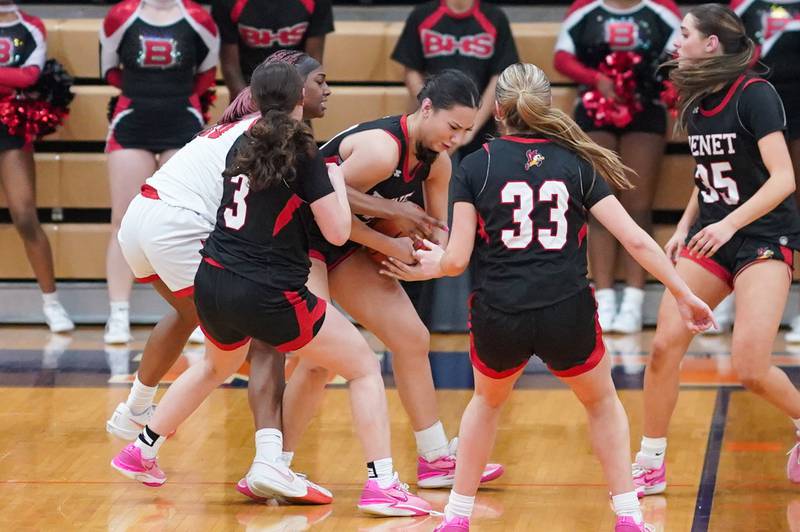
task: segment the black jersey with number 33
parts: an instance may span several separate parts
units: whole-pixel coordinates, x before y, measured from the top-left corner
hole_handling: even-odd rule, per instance
[[[284,182],[259,191],[252,191],[248,185],[248,178],[243,175],[225,178],[222,199],[217,215],[217,223],[201,254],[216,261],[226,269],[255,282],[277,290],[299,291],[306,283],[310,266],[308,255],[308,221],[313,219],[309,204],[334,192],[323,158],[314,147],[314,153],[300,158],[296,166],[296,178],[288,183]],[[227,157],[226,166],[230,166],[237,151],[250,138],[243,134],[234,144]]]
[[[758,141],[771,133],[785,130],[786,118],[780,98],[772,85],[760,78],[742,75],[726,88],[706,98],[693,110],[688,122],[689,146],[696,163],[695,182],[699,190],[699,215],[698,224],[702,227],[718,222],[753,196],[770,177],[759,150]],[[800,242],[800,217],[793,194],[771,211],[740,230],[740,234],[773,240],[778,243],[797,249]]]
[[[478,232],[473,256],[477,270],[475,289],[483,302],[501,311],[512,312],[549,306],[572,296],[588,286],[586,252],[587,210],[612,193],[603,178],[598,176],[590,164],[554,141],[528,136],[505,136],[492,141],[465,159],[453,177],[450,196],[452,202],[466,202],[474,205],[478,214]]]

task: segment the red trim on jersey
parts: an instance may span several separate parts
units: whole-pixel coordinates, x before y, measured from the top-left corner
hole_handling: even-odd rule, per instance
[[[180,298],[186,297],[193,296],[194,292],[194,285],[175,291],[172,291],[173,296]]]
[[[752,78],[747,81],[742,88],[742,90],[746,89],[749,86],[755,83],[762,82],[768,82],[764,79],[760,78]]]
[[[437,24],[446,13],[447,9],[440,6],[430,15],[422,21],[419,25],[417,29],[418,33],[421,35],[423,30],[428,30]]]
[[[309,249],[308,254],[310,259],[315,259],[320,261],[324,263],[326,261],[323,253],[317,250]]]
[[[117,4],[110,9],[103,22],[103,31],[106,36],[111,36],[130,19],[137,10],[140,4],[140,0],[126,0]]]
[[[722,111],[729,102],[732,97],[739,86],[745,78],[745,74],[741,74],[731,86],[720,104],[710,110],[706,110],[699,106],[699,113],[705,117],[710,117],[715,115]]]
[[[341,158],[337,155],[332,155],[334,156],[325,157],[324,160],[326,164],[337,164],[337,165],[341,163]]]
[[[682,20],[683,17],[678,7],[673,0],[650,0],[655,4],[659,5],[666,8],[680,19]],[[730,7],[733,9],[733,6]]]
[[[112,115],[112,123],[113,125],[114,119],[117,115],[131,106],[131,100],[127,97],[123,95],[120,95]],[[106,145],[105,152],[109,153],[123,148],[116,139],[114,129],[111,129]],[[115,126],[119,124],[115,124]]]
[[[497,38],[497,29],[479,9],[474,10],[474,17],[478,23],[479,23],[486,33],[490,34],[493,38]],[[478,1],[476,0],[475,5],[477,8]]]
[[[447,5],[446,0],[440,0],[440,5],[439,9],[444,11],[449,17],[457,19],[462,19],[471,17],[478,10],[479,6],[479,0],[475,0],[471,8],[465,12],[461,13],[458,13],[450,9]]]
[[[565,18],[569,17],[572,13],[586,6],[596,2],[598,0],[577,0],[569,7],[567,12]]]
[[[225,270],[224,266],[214,259],[210,257],[205,257],[204,256],[203,261],[214,267]]]
[[[552,374],[558,377],[575,377],[584,374],[593,369],[600,363],[606,352],[602,336],[602,330],[599,323],[599,319],[596,310],[594,320],[595,320],[596,342],[594,349],[584,363],[565,370],[555,370],[547,366]]]
[[[683,248],[679,256],[687,259],[699,265],[707,271],[720,279],[732,288],[733,286],[733,276],[728,270],[711,258],[707,257],[697,257],[696,255],[690,254],[686,248]]]
[[[402,115],[400,120],[401,130],[405,139],[406,149],[403,164],[403,170],[402,170],[404,182],[409,184],[413,179],[413,175],[409,171],[409,158],[411,149],[407,125],[407,115]],[[394,138],[398,145],[398,149],[402,152],[402,145],[399,139],[398,139],[389,132],[385,131]]]
[[[584,85],[595,86],[600,75],[598,71],[585,65],[579,61],[575,55],[563,50],[558,50],[554,55],[553,65],[556,70],[568,77],[577,83]]]
[[[194,83],[193,94],[197,95],[201,95],[206,92],[206,90],[215,85],[216,66],[203,72],[197,73],[194,78]]]
[[[315,10],[315,0],[299,0],[301,4],[305,7],[309,14],[313,14]]]
[[[588,227],[586,223],[585,222],[579,230],[577,236],[579,248],[581,246],[588,232]]]
[[[295,339],[276,346],[274,347],[280,352],[287,352],[296,350],[302,348],[314,338],[314,326],[325,314],[327,303],[323,298],[317,298],[316,304],[310,312],[307,307],[307,301],[302,299],[297,292],[285,291],[284,295],[288,301],[292,302],[296,314],[297,322],[299,326],[299,335]]]
[[[303,204],[303,200],[297,195],[293,194],[286,203],[284,207],[278,215],[276,219],[272,235],[273,237],[277,236],[280,232],[292,219],[295,211]]]
[[[156,200],[160,199],[157,189],[146,183],[141,186],[140,192],[143,197]]]
[[[143,277],[139,278],[135,278],[135,282],[138,283],[144,284],[151,283],[155,281],[160,279],[159,275],[157,274],[153,274]]]
[[[237,0],[230,12],[230,16],[231,20],[234,24],[237,24],[241,16],[242,11],[247,4],[249,0]]]
[[[115,67],[108,70],[105,78],[108,84],[117,88],[122,89],[122,72],[119,67]]]
[[[476,211],[477,217],[477,222],[478,224],[477,229],[477,233],[488,245],[490,242],[490,238],[486,230],[485,221],[481,215],[481,214]]]
[[[742,4],[743,4],[745,0],[732,0],[729,7],[730,7],[731,10],[735,10],[737,8]]]
[[[39,78],[41,71],[38,66],[33,65],[24,67],[0,67],[0,83],[6,87],[21,88],[26,88],[36,83]]]
[[[489,153],[489,148],[488,143],[484,143],[482,146],[483,149],[488,153]]]
[[[196,22],[202,26],[211,33],[211,35],[216,37],[218,34],[218,29],[210,13],[198,4],[190,0],[183,0],[184,6],[188,15]]]
[[[221,350],[226,351],[233,351],[244,345],[251,340],[251,336],[245,336],[243,340],[230,344],[225,344],[220,342],[215,339],[211,335],[204,327],[202,323],[199,323],[199,326],[205,337],[214,345]]]
[[[511,135],[505,135],[500,137],[500,139],[518,143],[529,144],[547,143],[552,142],[548,139],[534,138],[522,137]]]
[[[42,34],[43,38],[46,38],[47,36],[46,28],[41,19],[25,12],[20,9],[18,12],[20,19],[36,27]]]

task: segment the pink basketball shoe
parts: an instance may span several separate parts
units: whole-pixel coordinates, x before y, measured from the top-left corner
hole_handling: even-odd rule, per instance
[[[386,488],[381,488],[376,479],[368,479],[357,507],[364,512],[376,515],[393,517],[398,516],[412,516],[429,515],[432,506],[424,500],[410,493],[407,485],[400,482],[396,472],[392,484]]]
[[[645,523],[636,523],[633,517],[627,516],[617,516],[614,532],[653,532],[653,528]]]
[[[788,452],[789,458],[787,464],[787,476],[790,481],[794,483],[800,483],[800,435],[798,435],[798,443]]]
[[[634,462],[632,466],[632,472],[634,485],[639,496],[659,494],[664,492],[667,486],[666,477],[666,462],[662,463],[661,467],[657,468],[649,468],[638,463]]]
[[[462,532],[469,531],[470,526],[470,522],[469,518],[456,516],[452,519],[448,519],[445,517],[441,523],[435,528],[433,532]]]
[[[138,481],[147,486],[154,487],[160,487],[166,480],[166,475],[158,466],[156,459],[146,459],[142,457],[141,450],[132,443],[124,448],[111,462],[112,467],[128,478]]]
[[[418,475],[417,486],[420,488],[445,488],[452,487],[455,479],[456,458],[458,438],[453,438],[449,445],[449,454],[432,461],[427,460],[421,456],[418,457]],[[485,468],[481,479],[481,483],[485,483],[500,477],[504,472],[503,465],[488,463]]]

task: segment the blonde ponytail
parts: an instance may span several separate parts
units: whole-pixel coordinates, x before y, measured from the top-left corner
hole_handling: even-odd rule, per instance
[[[626,172],[635,173],[624,165],[616,153],[598,145],[588,137],[569,116],[562,111],[551,106],[551,97],[550,82],[542,70],[535,65],[518,63],[506,68],[499,77],[496,89],[496,98],[506,126],[521,133],[527,131],[541,134],[566,147],[591,164],[597,172],[619,189],[629,189],[634,187],[626,177]]]

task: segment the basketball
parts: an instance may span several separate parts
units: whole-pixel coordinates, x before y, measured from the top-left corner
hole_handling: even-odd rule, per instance
[[[408,234],[403,232],[394,220],[388,219],[377,219],[369,224],[372,229],[385,235],[395,238],[404,236],[408,236]],[[377,264],[380,264],[387,259],[387,256],[377,251],[368,248],[367,250],[370,258]],[[417,250],[423,245],[420,243],[415,242],[414,246]],[[424,210],[416,204],[410,203],[419,210]]]

